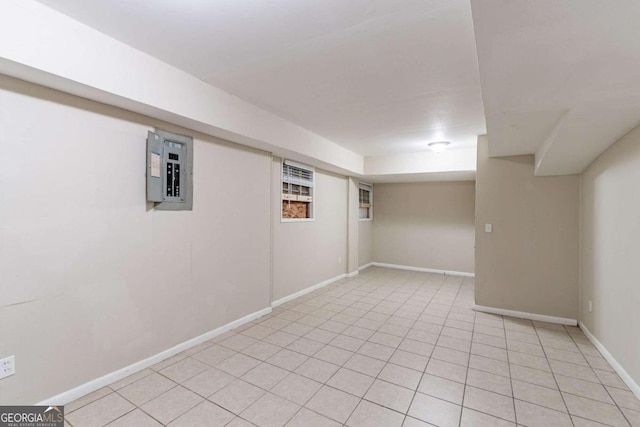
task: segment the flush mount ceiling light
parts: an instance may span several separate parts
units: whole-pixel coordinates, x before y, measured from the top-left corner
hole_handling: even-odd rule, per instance
[[[445,150],[450,143],[451,142],[445,141],[440,141],[436,142],[433,142],[428,144],[428,145],[434,152],[439,153]]]

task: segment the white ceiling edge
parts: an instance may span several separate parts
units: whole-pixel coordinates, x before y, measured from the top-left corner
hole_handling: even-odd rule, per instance
[[[395,174],[389,175],[371,175],[365,176],[362,180],[373,184],[392,183],[432,182],[455,181],[476,181],[476,170],[472,171],[437,172],[425,173]]]
[[[364,162],[364,175],[381,175],[414,174],[471,171],[476,171],[476,166],[477,152],[476,148],[467,148],[463,149],[447,150],[440,153],[436,153],[432,151],[427,151],[381,156],[375,156],[365,157]]]
[[[439,154],[428,152],[366,158],[318,135],[206,83],[176,68],[101,33],[96,30],[32,0],[9,0],[0,3],[0,13],[5,19],[5,25],[0,26],[0,73],[64,92],[152,117],[193,130],[272,153],[277,156],[295,160],[339,174],[362,177],[373,182],[397,180],[401,182],[420,181],[475,180],[475,148],[453,150]],[[365,170],[365,162],[369,164],[369,171]]]
[[[32,0],[9,0],[0,3],[0,15],[4,17],[0,32],[0,73],[166,121],[204,133],[287,157],[318,163],[331,171],[344,174],[363,174],[363,156],[210,85],[176,68],[101,33],[83,24]]]
[[[534,172],[536,176],[550,176],[580,174],[585,170],[606,150],[640,123],[640,107],[636,106],[612,108],[605,111],[598,109],[567,112],[556,125],[545,141],[535,153],[535,168]]]

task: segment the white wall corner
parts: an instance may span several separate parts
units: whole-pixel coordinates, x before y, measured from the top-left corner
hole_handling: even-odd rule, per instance
[[[549,151],[557,139],[561,129],[566,121],[569,112],[567,109],[557,122],[547,137],[543,142],[538,148],[535,153],[534,158],[534,175],[539,176],[543,175],[542,170],[545,159]]]

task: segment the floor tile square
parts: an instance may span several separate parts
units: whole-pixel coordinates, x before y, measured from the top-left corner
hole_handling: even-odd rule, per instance
[[[310,358],[296,369],[295,372],[301,375],[319,382],[324,383],[341,367],[315,358]]]
[[[172,389],[141,406],[141,409],[163,424],[167,424],[197,405],[199,403],[203,401],[202,397],[190,391],[183,387],[179,386]]]
[[[321,349],[324,345],[323,343],[302,337],[287,346],[287,349],[309,356],[311,356]]]
[[[419,393],[417,393],[414,398],[408,413],[412,417],[419,419],[433,425],[443,427],[455,427],[459,425],[462,407],[443,400]]]
[[[585,398],[565,393],[563,393],[563,397],[570,414],[616,427],[628,427],[628,423],[618,408],[618,407],[595,401]]]
[[[463,408],[461,422],[460,427],[515,427],[516,424],[505,420],[494,417],[490,415],[486,414],[467,408]]]
[[[325,344],[327,344],[339,335],[333,332],[327,331],[322,329],[316,328],[308,333],[304,336],[305,338]]]
[[[555,427],[572,427],[572,422],[568,414],[564,412],[561,412],[546,408],[526,402],[515,400],[516,413],[518,422],[526,426]]]
[[[276,332],[276,329],[270,328],[259,324],[252,327],[243,331],[242,335],[248,336],[255,339],[261,340],[272,334]]]
[[[263,341],[260,341],[242,350],[242,353],[256,359],[264,361],[282,349],[280,347]]]
[[[210,366],[214,366],[228,358],[236,354],[236,352],[228,348],[217,345],[213,345],[198,353],[192,355],[192,358],[196,359],[205,363]]]
[[[342,366],[369,376],[376,377],[385,365],[385,362],[377,359],[356,353]]]
[[[339,335],[335,338],[329,343],[330,345],[344,349],[353,352],[357,351],[365,342],[364,340],[349,336],[345,335]]]
[[[511,380],[507,377],[502,376],[483,371],[476,370],[470,368],[467,373],[466,383],[471,386],[496,393],[511,397],[513,397]]]
[[[458,405],[462,405],[463,397],[465,388],[463,384],[439,377],[427,374],[424,374],[418,388],[418,391],[423,394],[429,395]]]
[[[383,380],[412,390],[416,390],[422,376],[421,372],[397,365],[388,362],[380,373],[378,377]]]
[[[186,388],[204,397],[208,397],[214,393],[221,389],[235,380],[235,377],[225,372],[214,368],[210,368],[205,371],[191,378],[183,383],[182,385]]]
[[[241,377],[241,379],[266,390],[270,390],[274,386],[284,379],[290,372],[281,368],[280,368],[267,363],[262,363],[249,371]]]
[[[363,398],[375,403],[402,413],[406,413],[414,395],[414,391],[380,380],[375,380]]]
[[[347,421],[346,425],[350,427],[398,427],[402,426],[405,417],[399,413],[362,399],[351,416]]]
[[[145,375],[138,376],[137,378],[135,374],[115,383],[117,388],[108,387],[104,387],[81,397],[65,405],[65,413],[69,414],[74,411],[111,393],[115,390],[122,388],[147,376],[155,371],[150,370],[145,370],[150,372]],[[123,381],[126,380],[124,385],[120,382]]]
[[[327,345],[314,354],[313,357],[321,360],[341,366],[348,360],[349,360],[354,353],[350,351],[329,345]]]
[[[469,367],[475,369],[480,370],[502,376],[509,377],[510,375],[509,366],[506,362],[471,354],[469,362]]]
[[[208,401],[204,401],[188,411],[170,423],[168,427],[192,427],[196,426],[219,427],[225,426],[228,423],[235,418],[235,415],[228,411]],[[138,426],[142,427],[144,425],[139,423]]]
[[[351,370],[344,368],[342,368],[336,372],[326,384],[333,387],[362,398],[373,382],[374,378]]]
[[[242,334],[237,334],[219,343],[220,345],[235,351],[238,352],[255,343],[259,341],[258,340]]]
[[[305,408],[303,408],[285,425],[288,427],[341,427],[342,424],[316,413]]]
[[[377,359],[384,361],[386,361],[390,358],[394,351],[394,348],[389,347],[379,344],[370,342],[366,342],[357,352],[364,355]]]
[[[135,409],[135,406],[116,393],[112,393],[95,401],[90,403],[67,415],[64,416],[73,426],[96,427],[102,426],[118,418]]]
[[[446,361],[464,366],[468,366],[470,355],[469,353],[444,347],[437,345],[434,349],[430,358]]]
[[[356,326],[351,326],[341,333],[344,335],[356,338],[363,340],[367,340],[376,332],[369,329],[363,328]]]
[[[282,349],[277,353],[267,359],[266,361],[271,364],[290,371],[294,370],[308,359],[309,357],[300,353],[295,352],[287,349]]]
[[[430,357],[432,352],[433,352],[434,346],[433,344],[423,342],[405,338],[401,343],[398,348],[404,351],[421,355],[426,357]]]
[[[300,405],[304,405],[322,386],[322,384],[318,382],[294,373],[292,373],[271,389],[271,392],[277,395]]]
[[[237,377],[241,376],[260,363],[260,361],[258,360],[240,353],[238,353],[223,361],[216,365],[216,368],[226,372]]]
[[[552,389],[516,380],[512,380],[514,398],[541,406],[560,411],[566,411],[565,404],[559,391]]]
[[[198,374],[208,369],[208,365],[195,359],[190,358],[186,358],[158,372],[179,384]]]
[[[274,333],[263,339],[264,342],[275,345],[281,347],[286,347],[294,342],[300,338],[296,335],[282,331],[278,331]]]
[[[484,413],[510,421],[515,422],[514,403],[512,398],[484,390],[479,389],[470,386],[466,386],[465,391],[463,406]]]
[[[108,424],[108,427],[161,427],[162,425],[151,417],[139,409],[137,409],[124,415],[112,422]]]
[[[398,336],[377,331],[369,339],[370,342],[372,342],[390,347],[397,348],[404,338]]]
[[[118,393],[134,404],[139,406],[166,392],[177,385],[176,383],[161,375],[156,373],[154,373],[118,390]]]
[[[606,388],[608,392],[619,407],[628,409],[636,411],[640,411],[640,401],[631,391],[618,389],[618,388],[607,386]]]
[[[557,374],[555,378],[561,391],[580,396],[596,400],[613,405],[614,403],[606,389],[601,384]]]
[[[300,408],[298,405],[275,395],[270,393],[266,393],[244,411],[242,412],[241,417],[255,424],[260,427],[277,427],[284,426],[287,421],[291,419]]]
[[[237,415],[249,406],[265,393],[265,391],[253,385],[241,380],[236,380],[209,397],[210,401]]]
[[[346,421],[361,399],[341,391],[324,385],[309,402],[304,406],[318,413],[341,423],[347,422]]]
[[[425,373],[445,378],[456,382],[465,383],[466,377],[467,368],[465,367],[447,362],[434,359],[431,359],[428,364]]]
[[[428,363],[429,359],[428,357],[404,351],[405,350],[396,350],[392,356],[389,360],[389,363],[393,363],[411,369],[423,372],[425,370]]]

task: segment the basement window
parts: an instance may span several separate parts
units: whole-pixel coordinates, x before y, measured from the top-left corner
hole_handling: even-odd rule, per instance
[[[310,221],[314,219],[314,194],[315,172],[313,168],[304,165],[298,164],[288,160],[284,160],[282,167],[282,203],[281,218],[283,222],[302,221]]]
[[[372,184],[361,182],[359,185],[359,218],[362,220],[373,220],[373,188]]]

